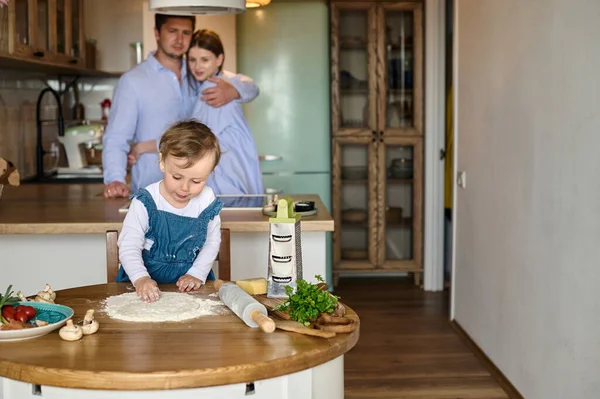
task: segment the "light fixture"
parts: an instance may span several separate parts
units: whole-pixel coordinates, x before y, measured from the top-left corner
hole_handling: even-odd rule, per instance
[[[269,4],[271,0],[246,0],[246,8],[255,8],[268,5]]]
[[[229,14],[239,13],[245,11],[245,4],[246,0],[149,0],[149,10],[152,12],[175,15],[206,15]],[[258,3],[263,3],[267,0],[252,0]]]

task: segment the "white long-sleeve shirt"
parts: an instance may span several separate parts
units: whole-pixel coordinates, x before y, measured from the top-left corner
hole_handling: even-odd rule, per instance
[[[148,213],[143,203],[135,197],[131,203],[127,214],[124,220],[118,243],[120,261],[131,282],[135,283],[137,279],[149,275],[142,258],[142,250],[152,248],[153,241],[144,237],[149,227]],[[222,223],[218,214],[208,223],[207,236],[205,243],[187,274],[199,279],[205,284],[206,278],[211,269],[219,250],[221,238],[220,228]],[[160,181],[145,187],[153,199],[158,210],[172,213],[182,216],[197,218],[203,210],[207,208],[216,198],[212,189],[206,185],[198,196],[191,199],[189,203],[183,208],[175,208],[160,194],[159,187]]]

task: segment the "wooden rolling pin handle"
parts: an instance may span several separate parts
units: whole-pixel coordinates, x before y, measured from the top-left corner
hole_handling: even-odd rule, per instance
[[[220,279],[216,280],[215,279],[214,286],[216,291],[218,292],[223,285],[224,283],[224,281]]]
[[[254,309],[256,310],[251,311],[250,315],[250,319],[259,325],[259,328],[263,331],[267,333],[272,333],[275,329],[275,322],[270,318],[266,316],[258,310]]]

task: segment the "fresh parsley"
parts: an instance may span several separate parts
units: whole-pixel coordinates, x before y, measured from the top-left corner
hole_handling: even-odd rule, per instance
[[[291,319],[300,322],[307,326],[318,318],[321,313],[333,313],[336,308],[339,298],[325,290],[321,290],[318,285],[311,284],[304,280],[297,280],[297,285],[295,293],[292,287],[286,286],[286,292],[289,298],[287,302],[279,306],[276,310],[286,311],[289,312]],[[314,277],[320,282],[325,282],[319,274]]]

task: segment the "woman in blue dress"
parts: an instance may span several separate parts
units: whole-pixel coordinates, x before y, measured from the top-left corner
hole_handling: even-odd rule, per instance
[[[207,184],[217,194],[264,194],[264,188],[258,155],[255,142],[242,110],[241,101],[232,101],[218,108],[209,105],[201,99],[199,93],[215,85],[213,77],[228,80],[237,75],[222,69],[225,55],[223,45],[217,33],[207,29],[194,32],[187,55],[188,67],[190,82],[197,99],[189,116],[207,125],[218,138],[222,153],[221,160],[209,178]]]

